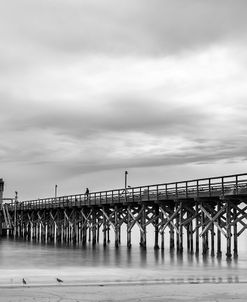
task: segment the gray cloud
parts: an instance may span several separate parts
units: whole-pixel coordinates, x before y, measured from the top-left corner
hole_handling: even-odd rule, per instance
[[[178,0],[173,1],[156,0],[151,2],[146,0],[126,1],[120,3],[112,0],[102,1],[66,1],[39,3],[26,0],[21,2],[15,1],[1,3],[1,36],[6,45],[21,48],[25,52],[30,52],[35,56],[43,51],[43,55],[50,50],[56,53],[90,53],[125,54],[162,55],[171,54],[175,52],[214,43],[220,40],[238,38],[243,41],[247,23],[245,13],[247,6],[246,1],[238,0],[206,1],[190,0],[182,3]]]
[[[224,159],[245,157],[246,137],[243,135],[247,127],[246,122],[240,132],[234,130],[238,124],[237,117],[229,125],[229,120],[220,122],[219,111],[213,113],[198,106],[185,106],[168,102],[163,103],[159,101],[145,100],[130,100],[124,99],[108,103],[107,107],[100,107],[98,112],[90,111],[86,112],[77,110],[69,111],[62,107],[51,107],[26,101],[19,104],[8,101],[8,105],[4,106],[5,110],[4,115],[7,120],[6,127],[6,133],[11,133],[1,143],[1,161],[16,161],[39,165],[53,165],[60,169],[65,169],[74,173],[84,171],[84,173],[100,170],[114,169],[122,167],[127,164],[133,167],[167,165],[187,163],[205,163]],[[119,149],[123,150],[122,154],[114,155]],[[14,115],[10,108],[15,108]]]
[[[1,103],[0,118],[0,160],[5,174],[18,183],[19,179],[30,189],[29,181],[40,177],[48,183],[56,177],[67,180],[85,175],[85,180],[93,172],[130,168],[204,164],[234,161],[246,161],[246,58],[246,1],[221,0],[217,1],[181,0],[136,0],[132,1],[94,0],[83,1],[75,0],[45,1],[0,1],[0,99]]]
[[[71,136],[77,138],[92,138],[96,135],[110,131],[114,131],[120,134],[124,132],[136,132],[147,133],[153,135],[175,135],[184,134],[189,131],[192,133],[194,128],[195,132],[199,127],[203,128],[206,124],[209,118],[213,118],[210,112],[203,112],[199,105],[188,105],[174,104],[168,101],[164,102],[148,99],[139,100],[137,95],[130,99],[127,95],[124,99],[116,99],[102,106],[98,105],[99,109],[93,108],[86,110],[82,108],[74,110],[69,110],[58,102],[56,106],[47,106],[47,104],[37,103],[30,101],[20,101],[19,103],[12,99],[3,100],[3,110],[0,114],[5,120],[4,126],[10,130],[19,131],[52,129],[57,133]]]

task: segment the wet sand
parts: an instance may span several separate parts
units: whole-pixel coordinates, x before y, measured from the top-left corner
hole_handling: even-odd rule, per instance
[[[147,302],[170,301],[172,302],[177,301],[198,301],[208,302],[215,301],[219,302],[228,301],[235,301],[242,302],[246,301],[247,289],[247,283],[195,284],[147,284],[143,283],[135,284],[123,284],[111,283],[107,284],[75,285],[77,286],[61,284],[48,286],[26,286],[24,285],[20,287],[0,287],[0,302],[5,302],[9,301],[14,302],[21,301],[32,302],[37,301],[46,302],[50,301],[51,302],[73,302],[80,301],[89,302],[102,301],[106,302],[115,301],[143,301]]]

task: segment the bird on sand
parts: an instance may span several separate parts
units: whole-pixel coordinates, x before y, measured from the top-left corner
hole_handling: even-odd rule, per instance
[[[56,278],[56,279],[58,283],[62,283],[64,281],[58,278]]]
[[[22,282],[24,285],[27,283],[25,279],[23,277]]]

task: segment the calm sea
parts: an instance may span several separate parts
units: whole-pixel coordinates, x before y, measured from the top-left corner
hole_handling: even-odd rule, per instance
[[[42,284],[55,284],[57,277],[63,280],[65,284],[75,284],[117,282],[193,282],[243,282],[247,281],[247,253],[243,251],[239,253],[239,258],[230,262],[226,262],[224,254],[221,261],[214,257],[203,258],[202,255],[197,256],[187,254],[185,251],[182,256],[176,254],[175,251],[172,255],[169,250],[160,251],[162,250],[155,251],[152,247],[148,248],[144,251],[137,246],[133,246],[129,251],[124,244],[118,249],[110,245],[105,249],[100,245],[95,248],[88,246],[87,248],[68,246],[58,246],[8,239],[0,239],[0,286],[13,285],[22,285],[22,277],[26,280],[29,285]]]

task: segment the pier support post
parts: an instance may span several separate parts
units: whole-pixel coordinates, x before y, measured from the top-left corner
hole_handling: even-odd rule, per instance
[[[107,230],[107,242],[109,245],[110,241],[110,224],[111,223],[107,222],[107,227],[108,225]]]
[[[174,219],[170,219],[169,227],[170,241],[170,251],[174,251],[175,245],[174,230]],[[170,208],[171,210],[170,215],[171,217],[174,213],[174,206],[170,206],[172,207]]]
[[[161,248],[163,251],[165,246],[164,241],[164,230],[162,230],[161,235]],[[163,226],[165,223],[164,216],[163,212],[160,213],[161,217],[161,225]]]
[[[214,224],[212,224],[211,229],[211,256],[214,257],[215,255],[215,237]]]
[[[196,214],[196,227],[195,225],[196,231],[195,229],[196,234],[195,237],[196,235],[196,239],[195,254],[198,255],[199,255],[199,213],[198,200],[196,200],[195,208]]]
[[[221,244],[221,232],[218,228],[217,231],[217,258],[221,258],[222,257]],[[217,212],[219,212],[221,208],[221,202],[222,201],[218,200],[217,205]],[[217,223],[220,227],[221,225],[221,220],[220,215],[217,220]]]
[[[159,231],[159,205],[154,205],[154,209],[156,218],[154,223],[155,231],[154,245],[154,249],[159,249],[159,239],[158,241],[159,237],[158,239]]]
[[[207,240],[206,235],[207,237],[207,230],[202,236],[202,255],[205,256],[207,255],[208,248],[207,244]],[[204,229],[205,225],[205,215],[203,211],[201,210],[201,225],[202,230]],[[201,209],[202,209],[203,208],[203,204],[201,201]]]
[[[107,230],[108,226],[107,224],[107,220],[104,214],[103,216],[103,246],[106,247],[107,243]],[[105,206],[103,209],[105,213],[106,211]]]
[[[61,241],[62,231],[62,229],[61,222],[58,222],[57,227],[56,237],[56,241],[57,243],[61,243],[62,239]],[[59,218],[58,221],[60,220]]]
[[[73,245],[76,245],[77,241],[77,224],[75,220],[74,221],[72,227],[72,241]]]
[[[86,218],[87,213],[85,209],[82,213],[83,215],[84,213],[84,217],[82,219],[82,246],[84,246],[85,247],[87,243],[87,233],[88,223],[86,219]]]
[[[226,218],[226,222],[227,238],[227,249],[226,256],[227,260],[230,260],[232,256],[231,249],[231,235],[232,237],[231,230],[231,205],[229,200],[227,200]]]
[[[88,226],[88,242],[91,242],[92,240],[92,226],[91,221]]]
[[[92,246],[94,247],[96,244],[97,240],[97,236],[96,231],[97,231],[96,216],[96,209],[94,209],[92,215]]]
[[[100,235],[100,227],[99,218],[97,218],[97,243],[99,243]]]
[[[144,250],[145,248],[146,250],[146,207],[144,204],[142,208],[141,223],[142,230],[141,233],[141,240],[140,244]]]
[[[118,208],[116,205],[114,210],[115,212],[115,225],[114,223],[115,227],[115,247],[118,248],[119,246],[119,221],[118,212]]]
[[[193,253],[193,227],[192,220],[187,226],[187,250],[189,253]]]
[[[176,235],[176,247],[177,253],[179,253],[180,245],[180,238],[179,229],[180,231],[179,224],[179,216],[177,213],[176,222],[176,226],[177,230]]]
[[[233,249],[234,254],[234,258],[237,258],[238,256],[238,238],[237,223],[237,211],[235,207],[233,210],[234,228],[233,226],[234,230],[234,251]]]
[[[0,237],[2,237],[2,231],[3,217],[1,211],[0,212]],[[0,206],[1,208],[1,204]]]
[[[205,254],[208,254],[209,246],[209,233],[208,229],[205,233]],[[204,217],[204,222],[205,220],[205,215]]]
[[[194,245],[193,230],[193,221],[191,221],[190,226],[190,251],[193,255],[194,249]]]
[[[119,221],[118,235],[118,240],[120,246],[121,243],[121,222]]]
[[[130,206],[128,206],[127,211],[127,246],[130,250],[132,244],[131,243],[131,218],[130,213],[131,209]]]
[[[57,225],[57,229],[56,238],[57,236],[56,241],[57,243],[61,243],[62,239],[61,236],[62,238],[62,223],[60,222],[61,220],[61,215],[60,211],[58,211],[57,216],[57,221],[58,221]]]
[[[187,252],[190,253],[190,225],[188,224],[186,228],[187,236]]]
[[[171,229],[169,230],[170,236],[170,251],[174,251],[175,246],[174,233],[174,229],[173,225],[170,224],[169,228]],[[173,220],[170,221],[173,222]]]
[[[179,213],[179,253],[182,253],[183,251],[183,226],[182,222],[183,214],[183,209],[182,200],[180,203],[180,208],[181,206]]]
[[[2,229],[3,220],[2,211],[3,195],[4,187],[4,182],[2,178],[0,180],[0,237],[2,237],[2,232],[3,234]]]

